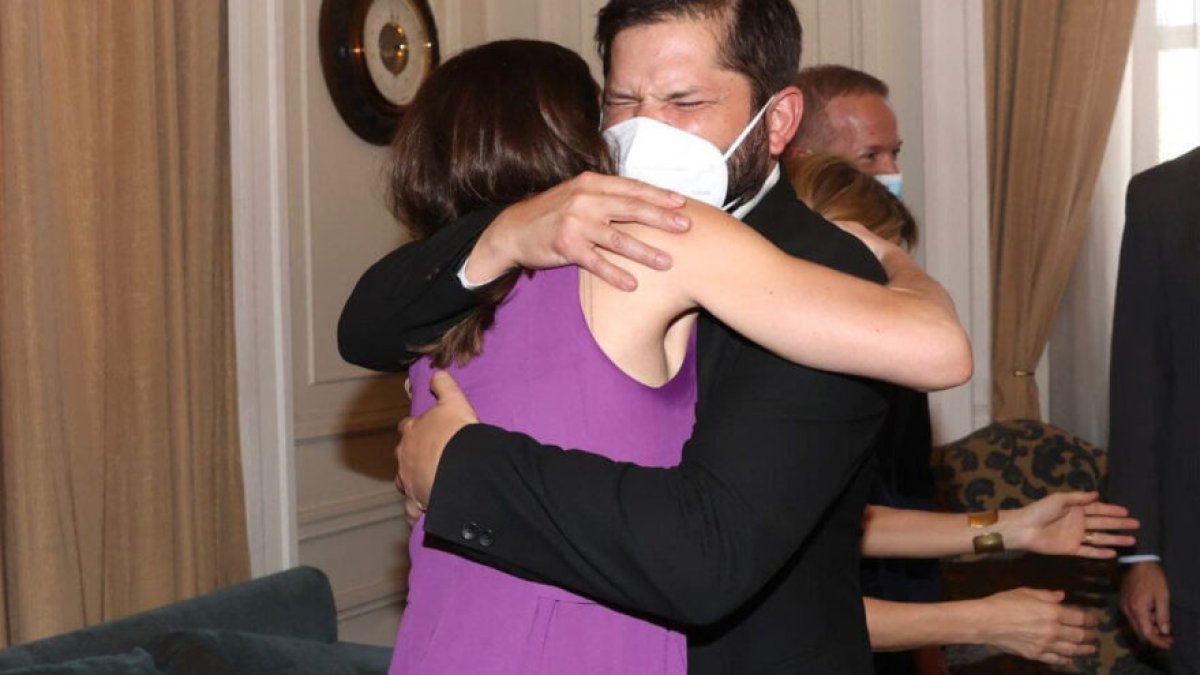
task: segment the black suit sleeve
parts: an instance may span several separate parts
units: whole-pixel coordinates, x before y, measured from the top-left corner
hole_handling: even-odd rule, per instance
[[[543,446],[527,436],[484,425],[467,426],[454,437],[442,457],[425,523],[426,532],[441,538],[460,553],[481,562],[575,591],[632,611],[680,625],[709,625],[740,607],[794,555],[860,467],[887,408],[880,392],[869,382],[788,365],[753,345],[745,345],[735,368],[706,405],[714,413],[703,417],[685,446],[681,465],[669,469],[638,467],[582,452]]]
[[[1136,553],[1161,554],[1161,519],[1162,469],[1167,449],[1167,421],[1172,374],[1166,298],[1170,297],[1165,282],[1160,222],[1152,175],[1141,175],[1131,180],[1126,201],[1126,221],[1120,256],[1112,338],[1110,388],[1110,450],[1109,499],[1126,506],[1141,523],[1137,536]]]
[[[354,364],[379,371],[400,371],[419,356],[414,350],[435,341],[463,318],[476,304],[476,294],[463,288],[457,277],[458,270],[483,231],[497,215],[500,209],[489,209],[471,214],[444,228],[428,239],[411,242],[393,251],[377,262],[363,274],[345,305],[338,323],[338,346],[343,359]]]

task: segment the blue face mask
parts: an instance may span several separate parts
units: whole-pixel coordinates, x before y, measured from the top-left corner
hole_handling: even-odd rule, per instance
[[[874,176],[876,180],[882,184],[898,199],[903,200],[903,177],[901,173],[894,173],[892,174],[881,174]]]

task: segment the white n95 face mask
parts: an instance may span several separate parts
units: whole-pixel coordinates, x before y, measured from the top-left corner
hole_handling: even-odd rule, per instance
[[[616,160],[619,175],[644,182],[720,208],[725,208],[728,184],[728,160],[763,116],[770,104],[771,99],[757,113],[725,153],[708,140],[648,117],[635,117],[610,127],[603,134]]]

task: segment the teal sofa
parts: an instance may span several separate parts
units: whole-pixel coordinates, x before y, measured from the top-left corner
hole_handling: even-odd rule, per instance
[[[88,675],[112,673],[186,675],[289,674],[352,675],[385,675],[390,658],[391,648],[338,642],[336,609],[329,581],[323,572],[313,567],[298,567],[142,613],[0,651],[0,675]]]

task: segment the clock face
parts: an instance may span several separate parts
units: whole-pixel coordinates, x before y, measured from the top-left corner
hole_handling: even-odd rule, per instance
[[[332,100],[342,118],[355,133],[368,142],[384,145],[390,141],[399,118],[439,59],[436,27],[427,0],[322,0],[319,30],[319,49],[324,77]]]
[[[384,99],[397,106],[408,105],[424,77],[433,68],[433,44],[425,18],[406,0],[374,0],[367,9],[363,25],[363,42],[364,58],[371,80]]]

